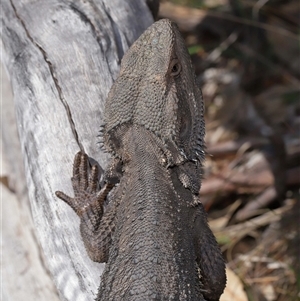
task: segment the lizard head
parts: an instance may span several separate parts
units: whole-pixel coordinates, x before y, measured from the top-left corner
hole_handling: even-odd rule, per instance
[[[121,141],[127,126],[142,126],[153,133],[162,142],[163,148],[171,165],[178,164],[188,160],[201,161],[204,153],[204,135],[205,129],[204,124],[202,95],[196,84],[194,72],[186,46],[176,24],[164,18],[150,26],[131,47],[123,57],[119,76],[112,87],[105,105],[104,128],[104,143],[107,149],[122,157],[120,144],[117,140]]]

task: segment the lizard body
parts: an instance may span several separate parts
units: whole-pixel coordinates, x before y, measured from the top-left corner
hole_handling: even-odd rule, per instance
[[[98,170],[96,165],[89,168],[87,155],[79,152],[75,157],[72,181],[75,197],[70,197],[59,191],[56,195],[69,204],[81,218],[80,230],[87,251],[92,261],[107,262],[96,301],[181,300],[218,301],[226,283],[225,266],[219,247],[207,223],[206,214],[198,196],[201,179],[201,167],[204,151],[204,128],[203,103],[200,91],[195,82],[195,76],[186,47],[176,25],[168,20],[160,20],[147,29],[144,33],[131,47],[122,60],[120,73],[109,94],[105,106],[103,137],[105,148],[112,154],[113,158],[105,174],[106,185],[100,190],[98,186]]]

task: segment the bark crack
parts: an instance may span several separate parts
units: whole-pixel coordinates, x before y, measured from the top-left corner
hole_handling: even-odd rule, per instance
[[[111,44],[111,41],[105,36],[101,34],[94,23],[92,19],[87,15],[82,12],[76,5],[77,4],[70,4],[70,8],[78,15],[81,20],[90,26],[92,35],[94,36],[99,46],[102,53],[104,54],[103,57],[105,60],[110,74],[113,76],[114,72],[111,68],[108,57],[106,49],[109,49],[110,52],[113,47]],[[89,5],[92,10],[94,11],[96,16],[99,15],[99,10],[95,4],[94,2],[89,0],[85,5]],[[105,50],[102,44],[102,40],[106,40],[105,41],[108,45]],[[111,22],[112,22],[111,18],[107,13],[105,9],[105,7],[103,7],[104,11],[108,17],[110,21]],[[118,48],[117,41],[115,40],[118,55],[119,55],[119,51],[120,52]],[[120,64],[121,58],[118,56],[118,60],[119,58],[118,64]],[[114,28],[113,30],[112,29],[114,35]],[[113,28],[113,23],[112,26]]]
[[[10,0],[10,2],[17,18],[19,20],[23,27],[27,36],[32,43],[40,50],[45,61],[48,66],[49,70],[55,86],[58,93],[59,98],[64,107],[65,108],[68,119],[74,138],[76,141],[81,151],[85,153],[84,148],[80,141],[79,140],[78,135],[69,105],[64,97],[61,86],[60,87],[59,81],[55,75],[55,69],[52,64],[48,57],[46,52],[41,45],[38,44],[33,38],[30,34],[25,24],[25,23],[21,17],[18,13],[16,8],[12,0]]]

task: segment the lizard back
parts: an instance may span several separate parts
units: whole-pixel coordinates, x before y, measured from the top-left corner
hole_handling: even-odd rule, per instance
[[[195,209],[187,205],[193,201],[191,192],[185,194],[183,199],[181,193],[175,188],[172,178],[172,173],[176,173],[174,169],[167,168],[159,163],[161,152],[154,135],[142,127],[134,126],[129,128],[124,137],[125,143],[124,148],[133,159],[124,164],[123,176],[114,194],[114,200],[118,200],[115,219],[116,226],[105,272],[103,276],[102,285],[98,296],[99,300],[203,300],[200,290],[200,278],[196,264],[196,256],[193,233],[193,221],[196,217]]]

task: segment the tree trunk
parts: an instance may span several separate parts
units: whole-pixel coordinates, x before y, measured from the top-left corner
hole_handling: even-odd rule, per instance
[[[17,124],[22,150],[22,157],[13,144],[14,138],[10,136],[12,125],[9,117],[3,114],[2,125],[7,134],[3,136],[3,145],[5,157],[10,167],[9,186],[15,190],[19,199],[24,193],[21,163],[22,158],[25,166],[25,174],[34,225],[35,233],[42,247],[45,264],[53,279],[61,300],[94,300],[100,281],[103,265],[92,262],[88,257],[79,234],[79,219],[71,208],[55,197],[55,191],[60,190],[72,195],[71,181],[72,163],[75,153],[81,149],[98,161],[104,169],[109,158],[97,146],[97,135],[102,121],[104,102],[111,86],[118,73],[120,61],[127,49],[153,21],[145,1],[137,0],[41,0],[37,1],[23,0],[2,0],[2,44],[3,60],[9,75],[13,90]],[[56,299],[43,296],[23,296],[29,300],[52,300]],[[13,265],[15,260],[12,253],[7,261]],[[13,300],[8,287],[6,300]],[[29,226],[20,221],[20,227],[24,229]],[[40,274],[36,274],[36,281],[42,281]],[[41,255],[35,257],[42,261]],[[5,102],[2,107],[10,105]]]

